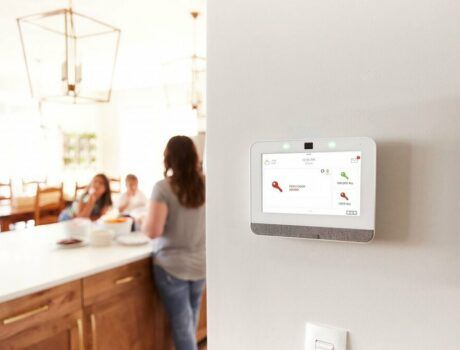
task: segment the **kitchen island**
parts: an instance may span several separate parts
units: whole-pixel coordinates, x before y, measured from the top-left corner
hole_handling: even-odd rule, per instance
[[[163,306],[155,289],[151,274],[151,258],[152,244],[137,246],[124,246],[114,243],[108,247],[83,247],[68,249],[58,247],[55,242],[67,236],[65,224],[53,224],[25,230],[0,234],[0,349],[64,349],[96,349],[100,350],[149,349],[160,350],[172,348],[168,323]],[[206,315],[202,312],[198,336],[199,340],[206,335]]]

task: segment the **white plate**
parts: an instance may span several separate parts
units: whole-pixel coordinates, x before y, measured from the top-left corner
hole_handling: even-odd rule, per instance
[[[143,245],[149,243],[150,241],[148,237],[141,233],[129,233],[131,234],[122,235],[117,237],[116,240],[119,243],[123,245],[128,245],[132,246]]]

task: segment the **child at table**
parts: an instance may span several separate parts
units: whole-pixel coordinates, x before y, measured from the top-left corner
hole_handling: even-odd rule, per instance
[[[147,199],[145,195],[139,190],[138,185],[138,178],[132,174],[128,174],[125,179],[126,192],[121,195],[118,202],[118,209],[121,214],[125,214],[130,215],[137,209],[145,208],[147,203]]]
[[[73,202],[71,206],[67,208],[60,214],[59,221],[64,221],[76,218],[88,218],[93,221],[97,220],[109,210],[112,205],[111,193],[109,180],[105,174],[97,174],[92,180],[85,193],[77,200]]]

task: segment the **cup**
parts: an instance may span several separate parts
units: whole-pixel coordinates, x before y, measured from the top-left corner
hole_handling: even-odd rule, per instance
[[[113,230],[105,229],[106,228],[102,228],[100,229],[96,229],[91,231],[89,240],[91,245],[99,247],[108,246],[111,244],[114,237],[114,234]]]

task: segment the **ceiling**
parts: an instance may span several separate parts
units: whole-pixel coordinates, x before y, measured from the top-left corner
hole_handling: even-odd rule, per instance
[[[160,73],[163,63],[176,59],[188,57],[192,54],[193,24],[190,14],[191,9],[197,9],[204,14],[198,22],[197,35],[197,47],[199,54],[205,55],[206,45],[206,33],[205,0],[100,0],[73,0],[74,10],[113,25],[121,29],[121,39],[114,84],[114,89],[125,89],[157,86],[161,84]],[[0,103],[13,99],[28,95],[28,87],[25,66],[15,18],[27,15],[67,7],[68,2],[60,0],[2,0],[2,10],[0,14],[0,53]]]

